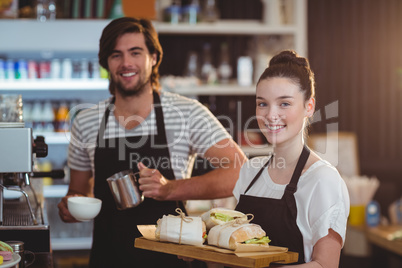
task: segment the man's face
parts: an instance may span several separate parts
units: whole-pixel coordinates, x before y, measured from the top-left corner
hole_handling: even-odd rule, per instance
[[[116,45],[112,53],[108,58],[108,64],[111,78],[115,85],[116,89],[116,94],[120,94],[123,96],[132,96],[139,95],[144,91],[151,87],[150,78],[152,72],[152,68],[156,63],[157,54],[150,54],[146,45],[144,37],[142,33],[126,33],[119,37],[116,42]]]

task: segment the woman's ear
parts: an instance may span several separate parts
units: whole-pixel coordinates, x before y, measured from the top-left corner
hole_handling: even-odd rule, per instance
[[[308,117],[312,117],[315,111],[315,98],[311,98],[307,101],[306,106],[306,116]]]

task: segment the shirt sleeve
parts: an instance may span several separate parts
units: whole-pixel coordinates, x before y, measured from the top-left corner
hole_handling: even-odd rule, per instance
[[[309,211],[309,222],[311,223],[312,243],[313,245],[320,239],[328,234],[328,229],[332,229],[341,236],[344,244],[347,224],[347,218],[349,214],[349,197],[345,182],[343,180],[334,167],[323,166],[317,170],[317,171],[314,175],[320,178],[315,185],[312,193]]]
[[[68,164],[69,168],[81,171],[86,171],[91,170],[91,160],[87,149],[87,145],[81,130],[82,126],[80,123],[81,120],[78,114],[73,122],[70,141],[68,149]]]
[[[189,130],[189,142],[193,153],[203,154],[211,147],[220,141],[224,139],[231,139],[231,136],[222,125],[219,121],[205,106],[198,102],[194,102],[194,104],[191,109],[188,120]]]

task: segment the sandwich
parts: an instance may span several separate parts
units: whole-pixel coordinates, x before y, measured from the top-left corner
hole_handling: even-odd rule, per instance
[[[2,256],[3,260],[6,261],[11,260],[12,258],[13,252],[13,248],[11,246],[4,242],[0,241],[0,256]]]
[[[240,245],[251,245],[261,247],[269,247],[270,239],[266,236],[266,232],[262,229],[260,225],[247,223],[237,224],[233,224],[229,222],[229,223],[222,225],[217,225],[211,228],[208,234],[208,245],[211,245],[232,250],[236,250]]]
[[[157,227],[155,231],[155,238],[159,241],[164,241],[176,243],[181,244],[193,245],[198,246],[202,246],[207,236],[206,233],[206,228],[205,224],[200,217],[192,217],[180,215],[178,216],[169,215],[165,215],[157,221]]]
[[[206,223],[207,230],[210,230],[213,226],[217,225],[221,225],[234,220],[238,219],[247,220],[247,215],[239,211],[223,208],[215,208],[203,213],[201,216],[202,220]]]

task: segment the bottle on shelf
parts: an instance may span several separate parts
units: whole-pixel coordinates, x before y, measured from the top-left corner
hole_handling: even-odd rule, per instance
[[[34,60],[29,60],[28,63],[28,78],[31,79],[37,79],[39,78],[38,67],[39,69],[37,62]]]
[[[182,22],[191,24],[195,24],[200,21],[200,7],[199,0],[191,0],[189,4],[183,7],[183,17]]]
[[[20,59],[14,63],[14,67],[15,79],[17,79],[24,80],[28,78],[28,66],[26,60]]]
[[[42,132],[43,130],[42,110],[42,103],[38,101],[34,101],[31,113],[31,117],[33,129],[34,132]]]
[[[6,62],[5,71],[6,69],[5,75],[6,73],[6,79],[11,80],[15,80],[15,76],[14,61],[12,59],[8,59]]]
[[[196,52],[194,51],[190,51],[189,54],[187,64],[186,73],[185,71],[185,76],[191,77],[192,76],[197,77],[199,76],[198,63],[198,56]]]
[[[69,58],[64,58],[62,62],[62,68],[61,75],[62,79],[71,79],[73,75],[73,64],[71,59]]]
[[[38,163],[38,167],[41,172],[48,172],[52,171],[52,166],[53,166],[52,162],[47,159],[40,159],[42,160]],[[43,177],[43,185],[45,186],[52,185],[53,183],[53,179],[50,177]]]
[[[221,46],[221,58],[220,63],[218,67],[219,82],[223,84],[225,84],[229,83],[230,78],[232,74],[232,68],[229,61],[229,54],[228,47],[227,43],[222,43]]]
[[[125,16],[124,15],[122,3],[122,0],[114,0],[113,3],[109,16],[109,19],[115,19],[121,17]]]
[[[32,103],[28,102],[24,102],[23,107],[23,120],[25,124],[25,127],[29,128],[33,128],[32,115]]]
[[[50,71],[51,67],[50,66],[50,62],[45,60],[39,62],[39,77],[42,79],[49,79],[50,77]]]
[[[80,64],[81,62],[81,69],[80,78],[83,79],[88,79],[90,77],[89,66],[88,60],[86,58],[82,58]]]
[[[57,126],[56,131],[59,132],[68,132],[69,130],[69,110],[66,102],[64,101],[63,100],[60,104],[60,105],[57,110],[56,117]]]
[[[201,79],[204,84],[215,84],[217,80],[217,73],[216,69],[213,65],[212,60],[211,50],[211,46],[209,43],[205,43],[203,47],[203,63],[201,69]]]
[[[202,14],[203,21],[210,22],[214,22],[218,20],[219,20],[220,14],[218,9],[216,5],[216,1],[214,0],[206,0],[204,8]]]
[[[181,9],[181,0],[172,0],[172,1],[171,5],[165,8],[164,13],[164,20],[165,22],[169,22],[172,24],[178,24],[181,20],[182,10]]]
[[[41,22],[45,22],[49,20],[55,20],[56,18],[56,2],[53,0],[38,0],[36,4],[36,6],[37,20]]]
[[[61,77],[61,64],[60,59],[52,59],[51,63],[50,78],[55,79],[60,79]]]
[[[46,100],[43,106],[42,114],[43,128],[43,132],[54,132],[55,128],[54,129],[54,124],[55,118],[53,109],[52,104],[50,100]]]
[[[73,60],[72,64],[73,68],[72,77],[73,79],[77,79],[81,78],[81,62],[78,60]]]
[[[251,86],[253,83],[253,67],[252,58],[249,56],[242,56],[238,58],[237,67],[237,74],[238,84],[241,86]]]
[[[0,58],[0,81],[3,80],[7,79],[6,78],[6,71],[5,64],[4,60]]]
[[[90,77],[93,79],[99,79],[100,77],[100,71],[99,66],[98,59],[94,59],[90,61]]]

